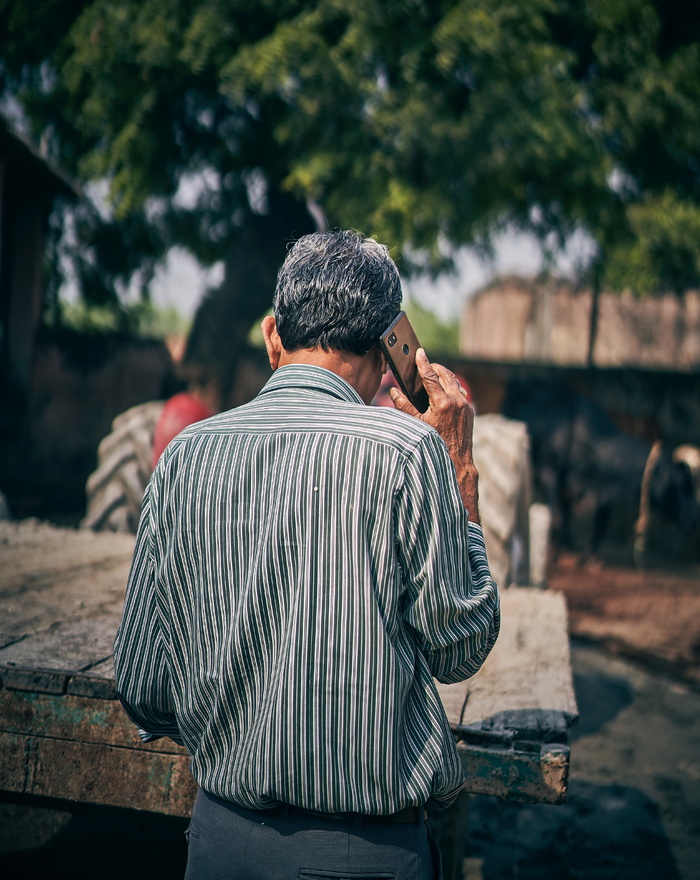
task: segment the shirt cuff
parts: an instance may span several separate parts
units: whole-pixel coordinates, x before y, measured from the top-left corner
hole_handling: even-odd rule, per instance
[[[468,523],[468,556],[473,578],[477,586],[482,584],[489,580],[494,583],[490,569],[483,531],[481,525],[472,523]]]
[[[160,734],[154,734],[147,731],[141,728],[138,728],[138,734],[143,743],[152,742],[164,737]]]
[[[179,745],[184,746],[184,742],[177,728],[167,733],[157,734],[138,728],[138,734],[142,742],[147,743],[153,742],[163,738],[168,737]]]

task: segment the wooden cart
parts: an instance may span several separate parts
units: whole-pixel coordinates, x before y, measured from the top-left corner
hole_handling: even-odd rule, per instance
[[[119,621],[133,545],[133,536],[57,528],[34,520],[0,524],[0,791],[188,816],[196,792],[185,750],[167,739],[143,745],[115,697],[111,644]],[[571,676],[565,602],[560,593],[520,587],[502,590],[502,631],[494,650],[479,673],[466,683],[438,686],[465,770],[464,793],[490,794],[515,801],[561,803],[566,795],[569,760],[567,731],[577,714]],[[458,803],[455,808],[431,820],[442,843],[447,878],[455,876],[462,856],[464,803]]]

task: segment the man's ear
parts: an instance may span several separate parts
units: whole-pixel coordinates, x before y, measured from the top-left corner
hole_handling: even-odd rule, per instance
[[[283,347],[276,325],[276,320],[273,315],[268,315],[261,321],[261,327],[270,365],[273,371],[277,369],[283,349]]]

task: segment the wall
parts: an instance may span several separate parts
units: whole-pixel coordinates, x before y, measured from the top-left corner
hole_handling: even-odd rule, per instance
[[[521,363],[501,363],[463,358],[443,359],[453,370],[466,378],[471,388],[477,412],[502,412],[512,406],[517,387],[534,383],[551,386],[553,394],[579,395],[605,412],[620,430],[648,444],[660,438],[673,445],[684,443],[700,444],[700,371],[683,373],[664,370],[648,370],[628,367],[604,369]]]
[[[171,357],[165,344],[159,341],[136,340],[119,334],[86,335],[63,329],[53,331],[43,328],[36,343],[30,394],[27,400],[0,398],[0,489],[7,495],[14,518],[35,516],[76,524],[85,511],[84,484],[96,465],[98,444],[109,431],[114,417],[130,407],[153,400],[165,399],[185,386],[175,377]],[[271,373],[264,351],[245,350],[227,406],[241,405],[255,396]]]
[[[551,280],[542,284],[518,278],[506,278],[484,289],[468,301],[463,314],[460,333],[460,352],[469,359],[584,366],[588,364],[593,298],[590,290],[573,288],[567,283]],[[639,298],[629,294],[600,294],[592,362],[599,367],[623,366],[686,371],[700,367],[700,293],[691,291],[680,297],[671,294]]]
[[[171,373],[170,357],[163,343],[134,341],[118,335],[82,336],[67,331],[51,333],[43,330],[36,343],[31,378],[31,393],[26,400],[3,400],[0,410],[5,429],[0,438],[0,487],[7,495],[14,517],[70,514],[81,510],[84,504],[83,490],[87,477],[95,466],[97,446],[107,432],[114,417],[128,407],[163,396]]]
[[[477,413],[498,412],[526,423],[530,434],[536,499],[549,505],[554,514],[554,541],[557,548],[568,548],[585,554],[608,552],[628,563],[632,561],[634,526],[638,514],[641,477],[653,440],[661,439],[668,454],[681,443],[700,445],[700,372],[688,373],[627,368],[596,369],[449,359],[446,364],[469,382]],[[675,560],[699,557],[698,533],[673,534],[672,554]],[[474,455],[478,467],[478,448]]]

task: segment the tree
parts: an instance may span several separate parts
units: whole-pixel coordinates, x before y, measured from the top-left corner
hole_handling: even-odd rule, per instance
[[[692,232],[700,222],[700,18],[696,5],[678,0],[389,0],[383,2],[326,0],[43,0],[41,7],[5,0],[0,3],[0,26],[7,35],[1,69],[4,87],[17,95],[53,159],[82,180],[107,181],[110,210],[106,217],[84,206],[75,224],[73,255],[87,296],[105,301],[139,269],[144,280],[167,248],[178,242],[206,264],[226,256],[226,297],[242,329],[228,338],[233,348],[269,302],[274,275],[287,240],[314,227],[308,207],[320,206],[331,225],[354,226],[391,244],[404,272],[419,266],[437,271],[449,264],[452,249],[467,243],[487,248],[492,234],[507,224],[534,232],[547,247],[554,248],[576,228],[585,228],[599,245],[595,274],[608,286],[677,289],[700,282],[700,266]]]

